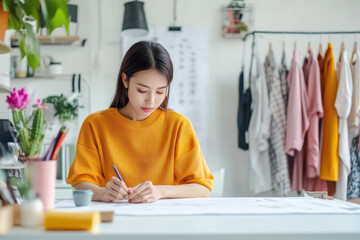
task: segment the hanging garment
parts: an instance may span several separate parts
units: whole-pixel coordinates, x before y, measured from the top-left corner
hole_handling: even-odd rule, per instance
[[[320,155],[319,130],[319,126],[320,120],[323,116],[323,109],[321,91],[320,72],[318,60],[314,54],[312,48],[309,51],[309,58],[305,58],[303,68],[304,76],[309,102],[308,114],[309,118],[309,128],[306,134],[304,145],[302,152],[304,153],[305,160],[304,179],[304,189],[308,191],[327,191],[327,186],[326,181],[320,179],[318,173],[318,169],[320,165]]]
[[[324,91],[323,98],[324,117],[323,118],[323,127],[322,146],[321,157],[320,178],[324,180],[333,181],[338,181],[338,167],[339,163],[338,148],[338,144],[339,139],[338,134],[338,116],[335,107],[335,101],[338,87],[335,69],[333,50],[332,46],[329,42],[328,47],[323,60],[320,66],[320,70],[323,74]]]
[[[265,76],[269,99],[269,105],[271,113],[271,122],[269,142],[269,150],[271,170],[273,191],[281,196],[286,196],[290,190],[290,181],[289,177],[287,159],[284,147],[286,124],[285,109],[284,102],[279,75],[274,57],[272,53],[269,53],[264,64]]]
[[[323,100],[324,92],[324,84],[323,79],[324,81],[323,75],[323,71],[321,71],[321,67],[323,59],[323,57],[321,53],[319,51],[317,58],[319,66],[320,72],[320,81],[321,91],[322,103],[324,103],[324,98]],[[319,151],[319,158],[320,158],[317,175],[320,176],[321,157],[322,147],[323,126],[323,118],[320,118],[319,123],[319,140],[320,144]],[[324,116],[324,111],[323,114]]]
[[[244,92],[244,65],[240,74],[239,81],[239,98],[238,115],[237,119],[238,127],[238,147],[244,150],[248,150],[249,148],[248,130],[251,116],[251,91],[249,86]]]
[[[286,139],[285,144],[285,150],[287,154],[294,157],[294,165],[292,176],[292,190],[299,191],[303,189],[303,177],[304,157],[301,151],[303,146],[305,135],[309,127],[308,106],[308,99],[303,72],[299,62],[299,53],[298,49],[295,49],[289,74],[287,79],[290,88],[287,115]]]
[[[286,65],[286,53],[287,52],[283,51],[281,62],[279,70],[279,73],[281,85],[281,90],[283,98],[285,110],[285,117],[286,115],[288,101],[288,97],[289,89],[287,81],[287,77],[289,72]]]
[[[352,96],[352,102],[350,114],[348,118],[349,136],[349,142],[350,140],[351,142],[354,137],[359,135],[360,117],[360,58],[359,60],[360,55],[360,51],[358,49],[355,54],[355,61],[350,63],[351,72],[352,72],[353,87]]]
[[[347,182],[348,176],[350,172],[350,151],[347,120],[350,113],[351,108],[352,92],[353,87],[352,76],[348,59],[347,52],[344,50],[342,54],[341,62],[339,62],[338,79],[338,87],[335,104],[339,119],[339,146],[338,150],[339,158],[339,171],[338,180],[336,186],[335,198],[343,200],[346,200],[347,194]]]
[[[320,76],[321,88],[322,100],[325,100],[323,99],[324,87],[324,83],[323,79],[324,81],[323,73],[325,72],[321,71],[321,66],[324,59],[324,57],[319,53],[317,57],[318,62],[319,64],[320,72]]]
[[[252,115],[249,128],[249,142],[250,164],[250,171],[249,188],[255,193],[265,192],[271,190],[271,180],[269,156],[269,149],[268,141],[270,129],[270,114],[268,103],[267,87],[259,57],[256,52],[253,61],[250,81],[250,85],[252,97]]]
[[[360,166],[359,147],[358,149],[359,141],[359,136],[355,136],[352,140],[350,152],[351,160],[351,169],[350,173],[348,177],[347,196],[347,200],[348,199],[360,198]]]

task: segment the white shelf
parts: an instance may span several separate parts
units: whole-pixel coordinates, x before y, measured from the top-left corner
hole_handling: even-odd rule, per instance
[[[76,41],[80,40],[80,37],[78,36],[37,36],[37,38],[40,44],[43,45],[69,45]],[[15,35],[11,37],[11,46],[18,46],[19,44],[19,40],[18,36]]]
[[[26,81],[43,80],[53,79],[60,80],[71,80],[73,75],[71,74],[61,74],[57,75],[41,75],[32,77],[18,78],[13,78],[10,80],[19,81]]]

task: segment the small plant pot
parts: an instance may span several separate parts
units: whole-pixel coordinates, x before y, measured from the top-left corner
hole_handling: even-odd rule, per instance
[[[4,11],[2,1],[0,1],[0,41],[4,41],[5,33],[5,32],[7,28],[9,16],[10,11]]]
[[[83,206],[87,206],[90,205],[92,199],[93,193],[93,191],[91,190],[74,190],[73,192],[73,196],[74,202],[77,207]]]

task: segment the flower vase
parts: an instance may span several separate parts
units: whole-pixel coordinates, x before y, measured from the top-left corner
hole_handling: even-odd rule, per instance
[[[36,160],[32,160],[29,165],[31,167],[32,175],[31,179],[32,181],[32,187],[35,192],[38,193],[40,198],[44,205],[44,210],[49,210],[53,209],[55,201],[56,174],[57,172],[57,160],[52,160],[44,161],[40,159]]]

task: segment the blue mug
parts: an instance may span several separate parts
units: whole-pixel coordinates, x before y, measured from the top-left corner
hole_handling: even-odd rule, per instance
[[[74,190],[73,193],[73,198],[76,206],[78,207],[82,206],[86,206],[90,205],[92,199],[93,193],[93,191],[91,190]]]

